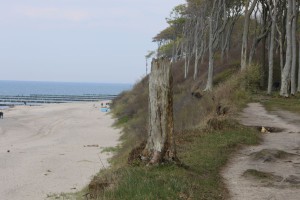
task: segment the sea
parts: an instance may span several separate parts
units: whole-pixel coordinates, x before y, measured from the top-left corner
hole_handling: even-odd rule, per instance
[[[36,94],[41,95],[95,95],[93,94],[100,95],[100,94],[107,95],[118,95],[123,91],[131,89],[132,84],[107,83],[90,83],[68,82],[51,82],[29,81],[6,81],[0,80],[0,95],[17,96],[17,95],[22,96],[32,95]]]
[[[132,89],[132,84],[107,83],[91,83],[69,82],[52,82],[30,81],[14,81],[0,80],[0,96],[19,96],[42,95],[100,95],[117,95],[124,91]]]

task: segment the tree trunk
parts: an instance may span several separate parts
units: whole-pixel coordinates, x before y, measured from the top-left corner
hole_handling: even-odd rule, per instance
[[[188,78],[187,77],[187,70],[188,60],[187,55],[185,55],[185,59],[184,70],[184,79]]]
[[[209,62],[208,75],[206,87],[204,91],[211,91],[213,86],[213,69],[214,61],[213,42],[213,30],[212,25],[213,27],[212,17],[210,17],[209,20]]]
[[[281,78],[281,84],[280,95],[283,96],[288,97],[289,95],[288,90],[290,81],[290,74],[292,58],[292,43],[291,45],[292,39],[292,35],[291,31],[292,25],[291,26],[292,20],[292,7],[293,3],[292,0],[288,0],[287,18],[286,27],[286,31],[287,45],[285,65],[282,71]]]
[[[267,34],[266,35],[266,36],[262,38],[262,54],[261,61],[262,65],[261,66],[260,83],[260,87],[263,89],[265,86],[267,75],[266,77],[267,72],[266,65],[266,42]],[[267,20],[268,10],[266,6],[262,6],[263,12],[263,22],[262,20],[263,32],[266,33],[270,32],[269,31],[267,27]]]
[[[172,75],[171,70],[172,66],[168,58],[162,58],[155,61],[155,58],[152,62],[152,67],[150,76],[149,81],[149,127],[147,144],[143,153],[150,160],[149,164],[155,164],[159,163],[163,161],[176,161],[176,152],[174,139],[173,120],[173,108],[172,79]]]
[[[295,95],[296,91],[296,68],[297,50],[296,32],[297,26],[297,17],[296,0],[292,0],[293,2],[292,13],[293,11],[292,30],[292,59],[291,76],[291,95]]]
[[[194,74],[193,77],[195,81],[198,73],[198,63],[199,59],[198,48],[196,48],[195,53],[195,57],[194,70]],[[197,43],[196,44],[197,46]]]
[[[298,71],[298,85],[297,92],[300,92],[300,39],[299,42],[299,58]]]
[[[243,33],[242,43],[241,58],[241,69],[242,71],[246,69],[247,64],[247,60],[248,42],[248,36],[249,30],[250,18],[251,14],[255,7],[257,2],[257,0],[253,0],[252,4],[250,8],[251,9],[247,9],[249,8],[250,0],[248,0],[246,4],[245,13],[245,17]]]
[[[190,46],[188,39],[186,42],[185,52],[186,50],[185,57],[185,66],[184,75],[184,79],[186,79],[188,77],[190,62],[192,52],[189,50],[191,49]]]
[[[186,76],[185,78],[187,78],[189,74],[189,69],[190,65],[191,55],[189,55],[188,58],[187,63]]]
[[[279,40],[280,55],[280,72],[282,73],[284,65],[284,54],[283,43],[281,37],[279,38],[280,42]]]
[[[274,0],[273,10],[272,15],[272,23],[270,37],[269,55],[269,65],[268,82],[268,88],[267,93],[271,95],[273,83],[273,75],[274,51],[274,46],[275,34],[276,28],[277,6],[277,0]]]
[[[221,35],[221,48],[220,46],[221,52],[221,63],[224,64],[224,54],[226,47],[225,36],[226,32],[222,34]]]
[[[198,35],[199,31],[198,29],[200,25],[199,19],[197,19],[196,28],[195,26],[194,41],[194,48],[195,54],[194,69],[194,73],[193,77],[195,81],[196,80],[198,69],[198,58],[199,60],[198,56],[199,57],[198,51],[199,33]]]

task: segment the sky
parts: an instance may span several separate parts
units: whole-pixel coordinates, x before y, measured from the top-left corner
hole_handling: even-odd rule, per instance
[[[169,16],[170,12],[174,6],[185,2],[185,0],[0,0],[0,80],[50,81],[67,82],[88,82],[111,83],[134,83],[143,77],[146,73],[145,64],[145,56],[149,50],[157,49],[157,44],[152,42],[153,37],[167,26],[165,18]]]

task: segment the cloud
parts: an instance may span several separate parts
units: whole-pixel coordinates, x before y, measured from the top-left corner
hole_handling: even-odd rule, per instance
[[[83,21],[87,20],[91,18],[91,14],[88,12],[84,10],[76,9],[66,9],[55,7],[46,7],[26,6],[21,6],[16,8],[17,13],[26,17],[37,19],[59,20],[64,20],[76,22]]]

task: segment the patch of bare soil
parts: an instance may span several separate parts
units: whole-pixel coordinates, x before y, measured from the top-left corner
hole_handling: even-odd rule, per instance
[[[262,105],[258,103],[250,103],[246,109],[241,114],[239,119],[242,124],[255,127],[260,127],[260,130],[267,130],[262,132],[263,142],[259,145],[246,147],[238,152],[231,160],[227,167],[223,170],[222,174],[230,192],[231,199],[236,200],[278,200],[282,199],[295,200],[300,200],[300,116],[287,111],[277,110],[269,114]]]

